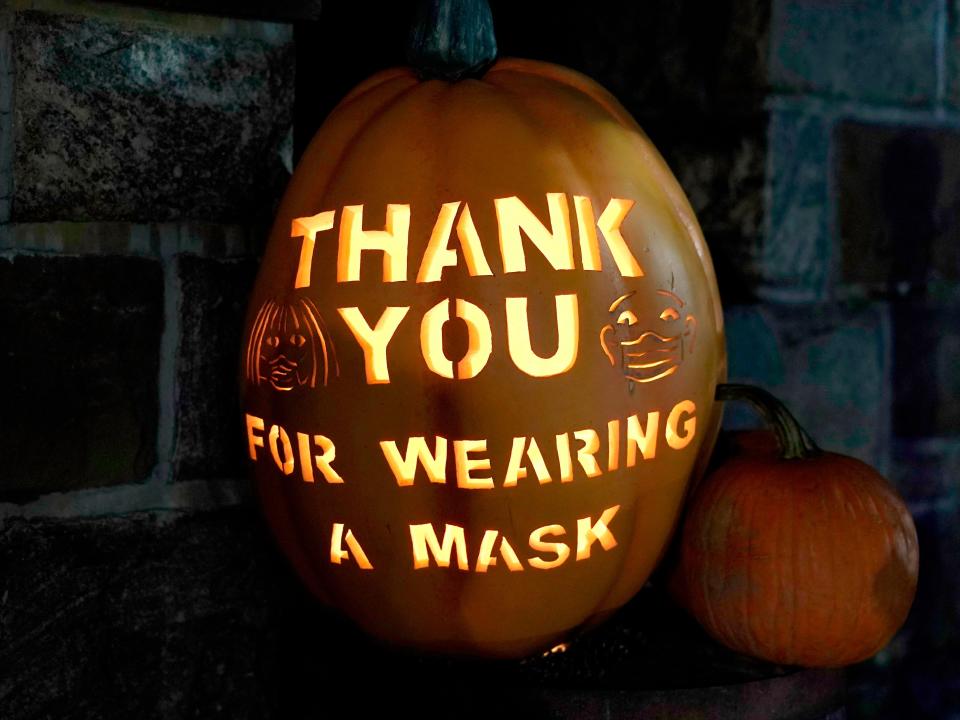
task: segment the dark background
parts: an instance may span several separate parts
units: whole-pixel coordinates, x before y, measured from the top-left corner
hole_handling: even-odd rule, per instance
[[[321,717],[369,707],[380,697],[437,708],[455,707],[480,685],[507,687],[497,702],[553,685],[656,687],[732,683],[784,672],[723,654],[653,594],[561,658],[496,669],[401,657],[374,647],[313,605],[273,548],[248,490],[237,423],[236,368],[243,311],[270,220],[296,156],[340,96],[374,71],[402,62],[411,3],[178,0],[123,4],[40,0],[0,3],[0,372],[0,670],[0,717]],[[733,379],[762,384],[784,399],[824,446],[860,457],[890,476],[910,504],[921,540],[921,582],[906,628],[874,660],[849,672],[850,718],[953,718],[960,714],[960,321],[960,223],[960,4],[954,0],[826,3],[818,0],[655,1],[594,3],[492,2],[501,53],[553,61],[581,70],[612,91],[639,121],[668,161],[698,212],[720,278]],[[752,422],[747,413],[733,412],[728,428]],[[670,633],[642,624],[651,611]]]

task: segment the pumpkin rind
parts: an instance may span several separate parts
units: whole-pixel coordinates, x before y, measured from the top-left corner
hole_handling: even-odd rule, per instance
[[[883,648],[906,619],[915,593],[918,568],[918,548],[915,527],[906,506],[886,480],[862,461],[829,452],[800,460],[781,460],[766,451],[745,455],[724,464],[703,480],[689,506],[681,540],[679,585],[682,601],[711,635],[732,649],[777,663],[815,667],[838,667],[867,659]]]
[[[624,604],[642,585],[661,556],[677,519],[687,483],[712,443],[719,420],[712,393],[726,373],[722,316],[712,264],[693,212],[668,168],[641,131],[612,97],[583,76],[545,63],[500,60],[479,80],[420,82],[411,70],[392,70],[370,79],[344,99],[310,144],[281,203],[251,300],[247,337],[261,305],[306,295],[322,312],[337,352],[340,377],[313,393],[276,393],[256,383],[244,384],[244,412],[293,431],[326,434],[336,441],[336,463],[344,484],[306,483],[282,474],[264,449],[253,470],[263,508],[282,548],[315,595],[340,609],[370,633],[392,642],[445,652],[518,657],[544,648]],[[502,463],[515,436],[533,436],[541,442],[565,431],[605,427],[608,421],[659,410],[664,416],[685,399],[696,406],[696,437],[684,450],[671,450],[661,436],[657,457],[598,476],[560,483],[548,454],[553,482],[540,485],[532,473],[516,487],[478,491],[427,482],[421,473],[411,487],[397,487],[377,442],[414,436],[488,439],[490,458]],[[535,250],[527,250],[527,273],[504,274],[500,265],[493,199],[516,196],[546,222],[545,193],[589,196],[600,210],[611,197],[635,200],[622,234],[643,264],[644,277],[622,278],[605,247],[603,272],[554,271]],[[412,569],[407,526],[416,523],[454,523],[465,528],[472,560],[485,529],[499,529],[522,555],[531,529],[560,523],[574,543],[577,518],[597,517],[611,506],[620,506],[612,527],[618,547],[548,570],[508,571],[502,558],[485,573],[435,567]],[[658,288],[676,293],[696,319],[696,347],[672,376],[642,385],[625,380],[603,355],[597,336],[613,299],[635,289],[634,309],[652,311]],[[381,283],[377,254],[357,282],[335,283],[336,229],[317,239],[311,286],[293,290],[301,240],[291,238],[292,219],[363,203],[365,228],[382,228],[387,203],[410,203],[408,281]],[[422,313],[444,298],[463,298],[486,311],[498,341],[482,374],[454,382],[427,371],[418,349],[417,331]],[[575,292],[580,308],[580,347],[576,365],[563,376],[525,377],[510,362],[503,339],[504,297],[528,296],[532,335],[543,329],[543,354],[557,340],[552,295]],[[418,284],[412,281],[440,205],[454,200],[468,204],[494,275],[468,278],[462,266],[447,268],[440,283]],[[368,385],[363,380],[363,355],[335,309],[355,305],[374,320],[385,306],[410,306],[410,316],[391,342],[390,384]],[[354,563],[330,564],[331,523],[344,523],[361,541],[375,568],[365,572]]]

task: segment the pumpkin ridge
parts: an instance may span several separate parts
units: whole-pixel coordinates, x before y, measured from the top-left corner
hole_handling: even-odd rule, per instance
[[[889,504],[887,508],[888,512],[884,513],[877,509],[879,519],[877,531],[882,533],[885,540],[885,551],[881,559],[877,573],[869,589],[869,598],[875,604],[876,614],[889,623],[898,625],[905,621],[910,608],[903,609],[892,603],[887,593],[878,594],[876,585],[883,570],[891,563],[907,566],[906,558],[902,557],[898,551],[899,539],[903,539],[905,549],[912,545],[906,534],[904,519],[900,513],[894,512],[899,508],[894,504]],[[871,500],[876,504],[875,493],[871,492],[873,484],[870,477],[860,472],[861,484],[870,494]],[[892,632],[878,649],[892,637]],[[886,493],[890,492],[889,488],[883,487]],[[916,574],[916,568],[914,564],[911,568]],[[908,514],[909,522],[913,522]],[[889,622],[892,617],[893,623]]]
[[[517,58],[504,58],[497,61],[483,78],[495,73],[511,73],[534,76],[580,92],[602,107],[619,124],[627,130],[640,130],[639,126],[610,92],[582,73],[547,62]]]
[[[524,102],[525,96],[507,85],[488,81],[485,77],[480,81],[484,86],[493,90],[496,96],[510,98],[502,104],[508,111],[510,116],[518,120],[536,136],[555,135],[551,128],[547,127],[537,115]],[[561,143],[555,143],[549,147],[555,153],[562,156],[576,172],[574,174],[579,181],[583,176],[572,160],[568,151]],[[516,101],[521,101],[523,113],[517,106]],[[565,190],[566,188],[556,188],[555,190]],[[564,175],[559,170],[557,175]]]
[[[499,93],[509,96],[513,102],[509,104],[515,108],[515,104],[518,100],[522,105],[524,112],[514,112],[515,116],[522,119],[525,124],[535,129],[539,135],[553,129],[546,124],[536,111],[532,110],[525,102],[527,95],[518,91],[508,84],[486,81],[487,85],[496,89]],[[562,154],[569,164],[574,165],[570,157],[571,153],[561,143],[551,146],[551,150]],[[578,169],[577,180],[582,178]]]
[[[557,135],[556,128],[550,123],[545,121],[542,113],[534,106],[527,103],[531,93],[521,92],[509,82],[494,82],[485,78],[484,82],[509,95],[521,104],[526,115],[533,118],[536,125],[543,131],[551,131],[553,135]],[[565,143],[557,143],[556,147],[572,165],[577,166],[577,179],[582,180],[585,176],[579,167],[580,163],[572,159],[573,153],[566,147]],[[537,80],[550,79],[540,75],[514,73],[523,77],[533,78]],[[585,93],[581,93],[592,101],[592,97]],[[579,133],[573,132],[574,136]],[[589,183],[584,183],[585,187]]]
[[[755,513],[752,513],[745,524],[750,533],[751,550],[747,556],[748,574],[750,578],[749,590],[754,592],[756,599],[750,613],[751,619],[768,615],[776,626],[783,615],[780,608],[793,600],[783,593],[784,575],[780,562],[774,562],[775,570],[769,587],[756,577],[753,547],[756,534]],[[779,546],[783,535],[790,536],[791,528],[783,519],[784,498],[785,490],[781,483],[775,482],[770,488],[769,492],[753,492],[755,509],[759,504],[764,511],[760,524],[771,522],[777,527],[777,542]],[[769,652],[776,650],[763,641],[764,634],[758,631],[756,622],[750,622],[748,626],[747,646],[750,652]],[[749,496],[756,486],[757,478],[753,478],[751,482],[745,483],[740,493]],[[769,503],[773,505],[772,510],[764,507]],[[766,485],[766,478],[759,481]],[[766,475],[768,470],[764,469],[762,474]],[[759,589],[754,583],[761,583]]]
[[[487,75],[497,71],[501,74],[512,74],[545,80],[565,88],[574,90],[588,98],[600,107],[626,131],[626,135],[644,158],[643,168],[657,177],[656,187],[677,213],[698,257],[703,261],[705,256],[709,261],[709,255],[695,219],[692,223],[698,229],[694,232],[685,213],[694,216],[690,205],[680,206],[667,186],[667,180],[673,177],[663,159],[655,149],[644,131],[626,112],[613,96],[596,83],[585,76],[577,74],[583,81],[580,85],[568,82],[558,75],[550,73],[552,69],[567,70],[551,64],[527,60],[509,59],[517,65],[504,67],[505,61],[499,61]],[[490,80],[490,84],[508,89],[522,100],[524,96],[503,83],[495,83]],[[544,72],[528,71],[527,66]],[[675,190],[683,193],[677,183]],[[595,89],[602,91],[602,95],[595,93]],[[702,241],[696,240],[698,232]]]
[[[783,487],[784,500],[783,505],[788,507],[789,529],[787,536],[788,545],[791,549],[791,558],[788,564],[790,569],[790,591],[786,593],[790,599],[790,616],[796,618],[806,602],[802,594],[808,580],[802,572],[801,561],[799,554],[801,549],[798,537],[807,539],[808,544],[812,539],[806,527],[808,520],[804,515],[802,508],[791,507],[786,497],[790,489]],[[789,642],[787,652],[791,655],[797,654],[798,638],[801,622],[795,621],[790,623]],[[803,635],[807,635],[805,627]]]
[[[510,95],[521,104],[527,116],[531,117],[541,130],[555,136],[561,135],[563,124],[559,124],[561,129],[549,120],[558,116],[545,115],[543,111],[527,101],[531,97],[531,93],[521,92],[509,82],[496,82],[484,79],[487,83]],[[563,142],[556,147],[558,152],[575,171],[570,174],[585,187],[590,187],[596,184],[596,180],[587,181],[593,173],[584,172],[584,165],[596,159],[580,159],[581,152],[572,152]],[[578,87],[564,83],[556,83],[567,89],[575,90],[594,104],[609,112],[603,104],[598,102],[594,96]],[[508,73],[533,79],[538,82],[544,80],[554,83],[554,78],[544,75],[508,70],[504,70],[501,74]],[[622,294],[626,291],[622,278],[613,278],[618,282],[617,293]],[[636,129],[620,122],[619,125],[631,136]],[[575,137],[580,134],[579,127],[567,130],[565,134]]]
[[[401,66],[386,69],[372,76],[353,88],[349,93],[340,100],[331,112],[349,105],[393,80],[403,78],[408,79],[414,84],[420,83],[410,68]]]
[[[837,624],[842,615],[841,611],[839,594],[833,594],[831,600],[831,610],[828,616],[829,620],[825,627],[824,631],[825,637],[831,638],[841,636],[843,631],[842,624],[838,631]],[[836,577],[838,572],[837,561],[837,545],[829,542],[828,547],[830,577]],[[820,492],[819,495],[821,502],[822,513],[829,523],[833,520],[831,509],[828,503],[828,492]]]
[[[626,550],[620,554],[620,558],[617,567],[617,572],[613,574],[617,579],[610,583],[606,593],[598,597],[598,599],[593,608],[594,613],[608,607],[611,598],[621,591],[620,584],[623,583],[632,584],[634,578],[630,577],[624,577],[624,572],[631,556],[630,549],[637,547],[634,539],[636,532],[636,522],[639,522],[639,513],[632,528],[629,537],[624,538],[623,544]],[[637,500],[634,495],[632,504],[636,504]],[[654,562],[654,568],[659,563]],[[665,551],[661,548],[661,554]]]
[[[355,128],[353,133],[344,141],[336,160],[331,166],[330,172],[321,185],[317,196],[321,198],[325,197],[329,191],[332,182],[336,178],[350,154],[349,148],[355,145],[372,126],[411,93],[424,84],[415,82],[401,89],[382,105],[377,108],[372,109],[370,116],[360,122]]]
[[[563,86],[575,89],[588,96],[607,111],[617,122],[627,129],[635,131],[634,142],[645,159],[648,170],[657,177],[659,186],[664,192],[681,221],[704,267],[707,280],[713,291],[717,291],[712,259],[694,212],[675,177],[642,128],[611,93],[588,77],[571,69],[540,61],[516,58],[506,58],[497,61],[488,73],[501,72],[510,72],[533,75],[553,81]],[[722,312],[717,306],[714,310],[716,327],[722,332],[723,326]],[[724,363],[717,382],[722,382],[726,375],[726,368]]]
[[[310,548],[310,539],[304,527],[305,521],[305,516],[297,510],[297,504],[295,496],[296,488],[288,483],[280,483],[278,491],[283,509],[290,521],[293,534],[299,548]],[[339,600],[335,584],[323,582],[327,574],[324,570],[319,558],[315,557],[313,553],[304,552],[307,572],[319,579],[329,603],[336,604]]]
[[[547,80],[566,88],[576,90],[588,97],[601,107],[622,127],[627,130],[646,161],[645,166],[658,180],[657,184],[675,210],[700,259],[711,272],[706,274],[709,283],[713,267],[708,248],[694,213],[669,167],[641,127],[629,114],[610,92],[588,77],[571,69],[540,61],[516,58],[506,58],[497,61],[484,78],[494,73],[511,73],[519,75],[527,75]],[[722,312],[715,308],[717,326],[721,331],[723,327]],[[724,366],[721,376],[719,383],[726,375]]]
[[[876,609],[877,614],[889,614],[888,608],[884,606],[886,598],[878,594],[876,587],[877,580],[883,568],[889,563],[894,560],[895,555],[894,551],[896,539],[892,534],[891,529],[895,534],[896,528],[888,527],[887,518],[880,515],[878,532],[882,533],[884,542],[880,565],[871,587],[870,599]]]
[[[856,526],[858,539],[858,557],[868,557],[872,560],[877,559],[869,551],[873,546],[868,535],[870,528],[869,524],[865,524],[864,520],[869,521],[870,514],[868,510],[865,496],[860,487],[861,481],[856,477],[850,488],[851,492],[857,498],[861,509]],[[855,609],[855,630],[860,630],[869,619],[873,611],[872,585],[866,582],[867,578],[859,589]],[[847,646],[848,654],[851,648]],[[866,547],[867,554],[863,551]],[[857,636],[856,632],[852,635]]]
[[[727,556],[730,548],[734,546],[732,540],[734,530],[740,523],[739,497],[735,496],[731,498],[729,515],[726,519],[725,538],[722,551],[723,560],[721,573],[720,577],[722,581],[717,590],[718,599],[721,603],[731,591],[729,566],[725,566],[728,561]],[[730,623],[732,619],[728,613],[722,613],[721,618],[721,634],[737,642],[737,634],[733,631]],[[721,521],[718,516],[717,522]]]
[[[710,619],[710,624],[714,631],[710,634],[722,636],[719,631],[721,626],[717,621],[717,614],[714,608],[713,598],[710,589],[710,574],[706,572],[701,574],[701,589],[702,601],[706,607],[707,613]],[[709,541],[715,531],[714,525],[720,522],[721,515],[717,513],[712,517],[708,516],[702,537],[704,541],[702,552],[700,553],[703,557],[710,558],[709,547]],[[706,496],[705,501],[714,499],[710,496]],[[720,488],[722,483],[718,482],[715,487]],[[729,540],[729,526],[726,533]],[[735,500],[731,497],[731,504]],[[716,491],[712,495],[717,496]]]
[[[746,596],[741,604],[746,615],[746,621],[743,625],[746,629],[746,635],[743,639],[748,650],[756,652],[757,638],[761,636],[757,631],[757,624],[764,615],[763,600],[765,593],[759,593],[755,592],[754,584],[757,580],[754,574],[753,562],[755,537],[752,530],[747,537],[746,572],[747,577]],[[749,532],[753,525],[753,519],[757,505],[762,498],[758,495],[751,506],[749,514],[745,513],[746,520],[743,525]],[[749,486],[740,487],[740,501],[749,496]]]

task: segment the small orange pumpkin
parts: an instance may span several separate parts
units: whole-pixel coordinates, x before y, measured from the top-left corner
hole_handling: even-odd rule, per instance
[[[893,487],[869,465],[848,456],[820,451],[780,402],[759,388],[721,384],[717,400],[746,399],[756,405],[772,424],[781,448],[779,455],[763,448],[747,451],[723,463],[704,479],[690,502],[681,537],[679,567],[670,589],[712,636],[732,649],[776,663],[814,667],[837,667],[868,659],[886,645],[905,620],[915,595],[918,570],[918,541],[911,515]]]

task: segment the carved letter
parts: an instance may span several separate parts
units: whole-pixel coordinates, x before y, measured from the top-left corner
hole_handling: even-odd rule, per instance
[[[443,268],[457,265],[458,261],[457,251],[448,245],[454,218],[460,203],[452,202],[442,206],[421,263],[417,278],[417,283],[435,282],[441,280]],[[468,205],[465,204],[457,226],[457,235],[463,251],[464,261],[471,276],[493,275],[485,257]]]
[[[481,440],[454,440],[454,452],[458,487],[469,489],[491,489],[495,486],[491,477],[471,477],[470,472],[474,470],[488,470],[492,467],[488,457],[472,459],[467,455],[471,452],[486,452],[487,446],[486,439]]]
[[[396,442],[391,440],[379,442],[388,464],[393,472],[399,486],[410,486],[414,483],[418,461],[423,467],[430,482],[440,484],[445,483],[445,476],[447,452],[447,439],[436,435],[434,453],[430,452],[424,437],[412,437],[408,439],[405,455],[401,458]]]
[[[547,570],[560,566],[566,561],[570,554],[570,549],[567,544],[560,542],[547,542],[542,539],[546,535],[562,536],[566,534],[566,530],[560,525],[548,525],[534,530],[529,536],[529,546],[536,552],[551,552],[556,554],[556,559],[546,560],[540,557],[532,557],[528,561],[532,568]]]
[[[313,253],[317,232],[331,229],[334,225],[335,211],[325,211],[309,217],[294,218],[292,222],[291,237],[303,236],[294,288],[309,287],[311,282],[311,273]]]
[[[536,377],[546,377],[558,375],[569,371],[575,363],[578,352],[579,329],[578,303],[576,294],[555,295],[555,303],[558,334],[558,348],[552,356],[544,358],[537,355],[532,351],[528,312],[528,299],[524,297],[505,297],[508,338],[508,351],[516,367],[527,374]]]
[[[574,262],[568,206],[565,193],[547,193],[548,207],[552,229],[548,230],[517,196],[494,199],[498,223],[500,248],[506,273],[526,271],[525,255],[520,233],[522,229],[555,270],[574,270]]]
[[[599,437],[595,430],[589,428],[574,432],[574,437],[583,443],[583,446],[577,450],[577,459],[587,476],[591,478],[603,474],[595,458],[595,454],[599,451]]]
[[[533,465],[538,480],[541,485],[552,481],[541,451],[535,438],[514,437],[507,469],[502,487],[516,487],[518,479],[526,478],[528,473],[526,467],[522,464],[523,460],[522,456],[525,448],[527,457]]]
[[[697,408],[692,401],[682,400],[672,409],[668,417],[665,434],[668,445],[672,448],[678,450],[687,446],[695,436],[696,424],[695,412]],[[683,414],[691,416],[683,422],[683,434],[678,434],[678,425]]]
[[[495,545],[500,533],[495,530],[486,530],[482,541],[475,569],[476,572],[485,573],[490,565],[496,565],[497,561],[493,554]],[[501,537],[499,553],[511,572],[522,571],[523,567],[514,550],[505,537]]]
[[[618,268],[623,277],[644,277],[644,272],[629,248],[620,231],[621,224],[634,204],[632,200],[615,198],[610,200],[606,208],[601,215],[597,223]]]
[[[264,447],[264,442],[263,437],[255,434],[255,430],[263,431],[264,427],[264,420],[259,417],[248,414],[245,414],[246,422],[248,445],[249,455],[252,460],[257,461],[256,447]]]
[[[457,379],[468,379],[476,376],[485,367],[492,352],[492,335],[489,321],[485,313],[477,306],[465,300],[456,299],[456,315],[466,323],[468,331],[468,348],[464,357],[457,363]],[[449,319],[449,300],[442,300],[424,314],[421,324],[421,350],[425,361],[430,370],[443,377],[454,378],[454,364],[443,353],[442,328]]]
[[[344,536],[344,525],[340,523],[334,523],[331,540],[330,561],[335,564],[341,564],[345,560],[349,560],[351,553],[361,569],[368,570],[373,568],[362,548],[351,530],[347,529]],[[343,542],[346,542],[347,550],[343,549]]]
[[[342,213],[340,223],[337,269],[337,282],[356,281],[360,279],[361,252],[375,250],[384,252],[382,278],[384,282],[406,281],[408,236],[410,220],[410,205],[388,204],[386,210],[386,223],[385,230],[362,230],[363,205],[345,206]]]
[[[608,526],[621,506],[617,505],[605,510],[595,524],[591,524],[591,518],[577,519],[577,551],[576,560],[578,561],[589,558],[593,542],[599,541],[604,550],[609,550],[616,546],[617,542]]]
[[[639,448],[643,460],[653,459],[656,454],[657,437],[659,422],[659,411],[648,412],[646,429],[642,429],[638,416],[634,414],[627,418],[627,466],[632,467],[637,463],[637,449]]]
[[[449,567],[453,548],[456,547],[458,569],[469,572],[464,528],[449,524],[445,526],[444,537],[441,545],[431,523],[408,526],[410,530],[415,570],[429,567],[431,554],[439,567]]]
[[[284,429],[278,425],[273,425],[270,430],[268,437],[270,451],[276,465],[286,475],[292,474],[294,467],[294,455],[288,434]],[[278,445],[278,438],[283,449],[282,458]]]
[[[371,328],[357,307],[338,308],[338,311],[357,340],[364,354],[366,377],[367,384],[384,384],[390,382],[386,351],[389,343],[401,322],[409,310],[409,307],[387,307],[377,322],[375,327]]]

